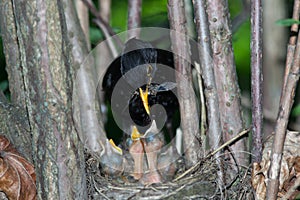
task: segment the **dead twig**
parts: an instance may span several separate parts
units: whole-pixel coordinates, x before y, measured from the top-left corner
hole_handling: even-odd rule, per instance
[[[245,129],[247,130],[244,130],[239,133],[234,137],[230,139],[230,140],[226,142],[211,153],[205,156],[205,159],[207,159],[213,156],[223,149],[227,146],[231,144],[241,137],[248,133],[250,129]],[[200,166],[201,162],[203,162],[204,161],[200,161],[193,166],[187,170],[179,176],[172,181],[175,182],[181,179],[187,175],[188,174],[192,172]]]

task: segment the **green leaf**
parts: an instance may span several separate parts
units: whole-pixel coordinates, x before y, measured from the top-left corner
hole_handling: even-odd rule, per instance
[[[283,26],[290,26],[294,24],[300,24],[300,21],[299,20],[291,19],[279,19],[281,20],[277,20],[275,23],[278,25]]]
[[[299,116],[300,116],[300,104],[299,104],[295,106],[292,111],[292,116],[296,117]]]

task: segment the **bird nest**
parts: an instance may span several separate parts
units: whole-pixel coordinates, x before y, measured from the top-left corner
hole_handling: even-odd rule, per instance
[[[133,183],[128,181],[128,177],[122,176],[115,178],[105,176],[101,171],[99,161],[94,157],[87,153],[86,165],[88,185],[88,191],[89,199],[252,199],[253,196],[251,186],[251,173],[249,169],[240,170],[232,177],[225,177],[227,183],[219,183],[218,178],[218,173],[219,169],[213,157],[209,157],[201,160],[192,167],[186,170],[184,168],[184,162],[183,158],[178,159],[178,169],[173,180],[159,184],[143,185],[138,182]],[[223,170],[226,171],[231,165],[225,158],[223,161]]]

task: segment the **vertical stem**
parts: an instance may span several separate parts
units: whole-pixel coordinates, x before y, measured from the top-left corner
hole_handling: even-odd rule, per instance
[[[181,120],[181,127],[183,131],[184,138],[183,145],[184,143],[186,164],[188,168],[189,167],[193,166],[199,159],[201,153],[200,144],[198,140],[200,138],[199,131],[199,119],[196,106],[196,100],[195,96],[191,93],[190,88],[192,88],[191,75],[191,68],[190,64],[179,56],[180,55],[184,58],[189,58],[189,45],[187,40],[186,29],[185,23],[186,23],[184,7],[184,2],[179,0],[168,0],[168,15],[171,29],[175,30],[177,32],[171,32],[172,48],[175,55],[174,58],[174,63],[175,69],[179,72],[176,74],[177,88],[180,106]]]
[[[201,71],[203,79],[205,90],[206,103],[207,107],[208,130],[209,146],[213,149],[221,145],[222,138],[222,133],[219,108],[217,90],[215,81],[214,70],[213,72],[214,65],[212,61],[212,52],[208,24],[207,15],[205,11],[205,0],[193,0],[195,21],[198,37],[199,47],[198,45],[201,68],[202,66]],[[224,184],[224,171],[220,157],[221,152],[218,152],[215,156],[217,163],[219,167],[218,176],[219,180],[218,181],[219,187],[222,188]]]
[[[229,13],[228,2],[227,0],[211,0],[207,1],[207,10],[209,25],[211,42],[213,55],[214,69],[216,83],[221,117],[220,116],[224,141],[227,141],[233,137],[243,129],[244,129],[244,125],[242,116],[239,85],[238,85],[232,45],[232,36]],[[236,159],[238,165],[247,165],[248,161],[247,156],[245,153],[245,140],[240,140],[230,146]],[[234,159],[231,159],[232,165],[235,165]],[[235,177],[235,171],[232,171],[231,175]]]
[[[293,24],[291,27],[290,32],[291,30],[291,35],[289,41],[289,43],[287,51],[287,55],[286,66],[285,70],[284,81],[282,91],[286,84],[286,79],[290,70],[291,66],[293,62],[293,57],[297,40],[297,34],[299,25],[297,24]],[[294,3],[293,12],[293,16],[291,17],[295,20],[298,20],[300,16],[300,2],[299,0],[295,0]]]
[[[85,36],[87,46],[90,51],[91,47],[89,35],[89,14],[88,9],[81,0],[75,0],[75,4],[77,12],[77,13],[81,27]]]
[[[128,30],[132,29],[139,28],[141,24],[141,12],[142,0],[128,0],[128,9],[127,28]],[[140,34],[136,31],[132,31],[134,32],[128,32],[129,35],[128,36],[129,39],[133,37],[138,37],[139,35]]]
[[[286,137],[286,132],[290,114],[294,100],[295,92],[296,87],[299,79],[300,63],[300,33],[298,29],[298,35],[297,42],[292,64],[289,69],[287,64],[285,78],[284,77],[285,82],[280,101],[279,113],[278,113],[275,130],[275,135],[271,155],[271,161],[268,176],[269,180],[269,184],[267,186],[267,194],[266,199],[274,200],[277,199],[277,196],[279,188],[279,178],[281,166],[282,156],[284,146],[284,142]],[[295,0],[294,4],[295,4],[294,8],[297,8],[293,11],[299,13],[299,0]],[[289,41],[293,43],[294,38]],[[290,56],[289,54],[286,56]]]
[[[251,86],[252,108],[252,121],[253,143],[253,147],[252,151],[253,157],[253,161],[258,163],[261,161],[262,153],[262,126],[263,122],[262,107],[262,88],[263,84],[262,67],[262,4],[261,0],[252,0],[251,3]]]

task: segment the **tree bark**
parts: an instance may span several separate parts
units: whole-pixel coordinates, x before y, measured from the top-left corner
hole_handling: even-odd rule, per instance
[[[208,129],[208,140],[210,148],[214,149],[220,146],[222,142],[222,133],[219,108],[217,91],[215,77],[213,69],[214,69],[214,64],[212,61],[212,51],[210,38],[208,24],[207,14],[205,11],[205,0],[193,0],[196,27],[198,35],[199,48],[199,55],[201,67],[201,72],[205,89],[205,93],[207,109]],[[221,152],[217,152],[215,156],[216,162],[219,168],[218,172],[218,185],[221,192],[224,185],[225,179],[224,168],[222,162],[221,156]]]
[[[20,54],[18,50],[18,44],[16,28],[15,19],[13,12],[12,1],[0,1],[0,15],[3,17],[0,24],[5,56],[6,60],[6,70],[8,74],[8,79],[9,83],[14,83],[9,85],[12,103],[17,104],[25,109],[25,98],[24,81],[21,75],[22,66],[21,65]]]
[[[259,0],[251,1],[251,88],[252,110],[252,123],[253,145],[252,153],[253,157],[253,162],[260,163],[262,158],[262,134],[263,122],[262,99],[262,88],[263,84],[262,67],[262,2]]]
[[[190,50],[187,35],[185,24],[186,22],[184,11],[184,2],[177,0],[168,0],[168,13],[170,24],[171,29],[176,30],[171,33],[172,49],[175,54],[174,60],[174,64],[175,68],[178,72],[176,76],[178,96],[179,98],[181,118],[181,127],[183,131],[183,142],[185,153],[186,166],[190,167],[197,163],[202,154],[201,149],[199,127],[199,119],[196,104],[196,99],[193,93],[191,93],[192,84],[191,69],[190,63],[179,57],[182,57],[188,60]]]
[[[290,38],[288,49],[286,67],[283,87],[280,99],[279,109],[277,117],[274,138],[271,155],[270,154],[271,161],[268,173],[268,181],[266,198],[271,200],[275,200],[278,196],[279,184],[279,178],[281,166],[282,158],[282,153],[284,148],[284,144],[287,132],[287,127],[289,120],[290,113],[294,102],[295,92],[299,80],[300,62],[300,34],[298,25],[292,25],[291,30],[292,34],[298,31],[298,37],[292,36]],[[295,0],[294,2],[293,19],[299,20],[300,0]]]
[[[66,4],[60,1],[45,1],[41,0],[17,1],[12,1],[15,25],[17,32],[17,40],[19,57],[22,68],[19,72],[21,77],[24,79],[26,103],[32,134],[33,152],[37,179],[38,199],[87,199],[85,177],[83,147],[76,132],[72,117],[72,92],[73,86],[74,70],[71,62],[73,59],[70,49],[70,43],[66,23],[66,19],[64,15],[67,6],[74,6],[72,3]]]
[[[214,70],[219,100],[219,105],[221,116],[221,122],[224,141],[227,141],[233,137],[242,130],[244,129],[242,117],[240,95],[240,91],[238,85],[232,46],[232,36],[228,6],[227,0],[209,0],[207,3],[207,9],[211,41],[213,54]],[[245,151],[245,140],[240,140],[231,146],[233,154],[236,158],[238,165],[247,165],[248,161],[246,154],[241,153]]]

